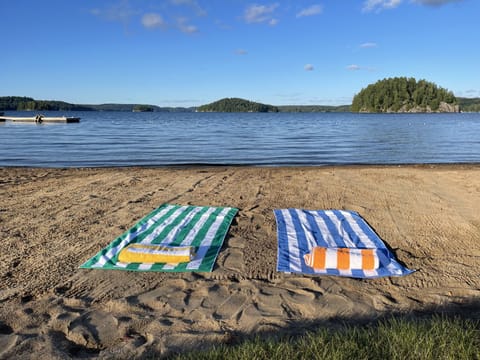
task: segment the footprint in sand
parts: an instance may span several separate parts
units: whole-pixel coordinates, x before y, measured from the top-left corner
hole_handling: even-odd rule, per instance
[[[18,335],[14,334],[14,332],[12,328],[8,325],[0,321],[0,358],[4,358],[2,357],[7,354],[9,350],[11,350],[17,343],[18,339]]]
[[[97,310],[80,316],[69,325],[66,337],[69,340],[79,345],[93,349],[98,349],[107,346],[115,345],[122,336],[118,330],[118,320],[109,313]]]
[[[243,256],[243,251],[235,249],[231,248],[233,249],[229,249],[229,253],[226,255],[224,260],[223,261],[223,266],[225,269],[233,271],[235,273],[239,273],[241,274],[245,272],[245,268]]]
[[[241,311],[247,300],[247,296],[239,292],[233,294],[228,297],[226,301],[221,304],[214,313],[214,317],[217,319],[232,319]]]
[[[12,334],[4,335],[0,334],[0,358],[2,358],[6,355],[7,355],[9,351],[15,347],[17,343],[19,338],[18,335]]]

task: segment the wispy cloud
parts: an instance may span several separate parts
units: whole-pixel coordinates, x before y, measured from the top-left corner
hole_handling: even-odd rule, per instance
[[[247,50],[243,49],[236,49],[235,52],[236,55],[246,55],[248,54]]]
[[[307,8],[303,9],[299,12],[298,12],[296,16],[297,18],[316,15],[323,13],[323,8],[322,6],[317,4],[318,5],[313,5]]]
[[[146,28],[151,28],[149,29],[158,28],[165,28],[167,24],[165,22],[161,16],[161,15],[154,13],[146,13],[148,14],[144,14],[141,20],[142,25]]]
[[[116,4],[106,8],[94,8],[89,12],[94,15],[109,21],[119,22],[125,25],[129,23],[132,17],[138,15],[139,11],[132,8],[127,0],[123,0]]]
[[[355,64],[351,64],[346,67],[347,70],[352,71],[358,71],[362,70],[371,71],[375,71],[375,68],[362,66]]]
[[[314,70],[314,66],[311,64],[305,64],[304,66],[304,70],[307,71],[312,71]]]
[[[405,0],[364,0],[362,11],[367,12],[375,11],[378,12],[384,9],[392,9],[398,7]],[[422,5],[433,6],[441,6],[450,3],[462,2],[465,0],[409,0],[410,3],[414,3]]]
[[[198,27],[192,24],[187,16],[182,16],[177,17],[173,16],[174,11],[173,7],[184,6],[189,8],[184,10],[194,17],[204,16],[208,13],[198,4],[197,0],[171,0],[165,1],[165,5],[163,9],[165,17],[155,12],[147,12],[143,11],[137,2],[126,0],[119,0],[116,4],[103,8],[96,8],[89,11],[93,15],[108,21],[120,22],[127,28],[132,21],[139,21],[143,27],[147,29],[168,28],[175,28],[184,33],[189,34],[197,33],[199,31]],[[131,6],[131,3],[138,7]]]
[[[274,17],[274,13],[276,9],[279,5],[277,3],[269,5],[251,5],[247,7],[244,13],[244,20],[248,23],[267,23],[272,26],[277,24],[279,20]]]
[[[459,95],[459,96],[472,97],[479,97],[480,95],[480,90],[474,89],[469,89],[464,92],[460,92]]]
[[[398,7],[402,2],[402,0],[368,0],[363,3],[363,6],[362,11],[367,12],[376,11],[380,11],[384,9],[390,9]]]
[[[195,12],[197,16],[205,16],[207,15],[207,11],[202,8],[198,3],[196,0],[171,0],[171,3],[175,5],[184,5],[189,7],[193,9]]]
[[[270,19],[272,20],[268,21],[268,23],[270,26],[274,26],[278,24],[279,20],[277,19]]]
[[[412,2],[417,3],[424,5],[435,6],[439,6],[444,5],[448,3],[461,2],[465,0],[412,0]]]
[[[184,33],[189,34],[193,34],[198,32],[198,27],[194,25],[190,24],[189,25],[189,20],[186,18],[182,17],[177,19],[177,25],[178,29]]]
[[[359,48],[374,48],[378,47],[377,43],[371,42],[368,42],[360,44]]]
[[[361,69],[361,67],[360,66],[355,64],[350,64],[352,65],[349,65],[345,68],[348,70],[353,71],[357,71]]]

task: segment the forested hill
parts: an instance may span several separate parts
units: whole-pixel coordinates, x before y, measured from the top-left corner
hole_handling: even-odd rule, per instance
[[[209,104],[203,105],[197,108],[197,112],[277,112],[279,111],[277,107],[260,103],[254,102],[239,98],[225,98]]]
[[[8,96],[0,97],[0,110],[3,111],[81,111],[126,111],[130,112],[134,111],[143,112],[147,111],[164,112],[190,112],[196,110],[192,107],[188,108],[180,107],[161,107],[153,105],[133,104],[111,104],[85,105],[73,104],[61,101],[49,100],[36,100],[30,97]]]
[[[301,112],[350,112],[350,105],[340,105],[336,106],[324,105],[277,105],[279,112],[290,112],[294,113]]]
[[[480,98],[469,98],[457,97],[457,100],[459,104],[461,112],[480,112]]]
[[[459,112],[458,102],[453,93],[434,84],[425,80],[416,81],[414,78],[397,77],[395,78],[383,79],[362,89],[358,94],[354,96],[351,109],[354,112]]]
[[[72,104],[65,102],[61,101],[43,100],[36,100],[29,97],[7,96],[5,97],[0,97],[0,110],[16,110],[20,111],[27,110],[53,110],[76,111],[84,111],[93,110],[89,106]]]

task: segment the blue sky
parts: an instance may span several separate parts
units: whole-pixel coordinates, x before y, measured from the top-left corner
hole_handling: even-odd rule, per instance
[[[432,81],[462,97],[480,97],[480,23],[480,0],[330,0],[308,1],[178,0],[0,0],[2,43],[0,61],[0,96],[14,95],[84,104],[119,103],[143,103],[164,106],[196,106],[227,97],[239,97],[274,105],[297,104],[339,105],[350,104],[353,96],[366,86],[384,78],[403,76]]]

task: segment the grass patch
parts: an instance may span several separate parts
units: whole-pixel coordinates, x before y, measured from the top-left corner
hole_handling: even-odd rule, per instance
[[[285,336],[278,340],[257,338],[235,345],[217,344],[207,351],[198,351],[173,355],[172,359],[189,359],[193,360],[204,359],[266,359],[271,360],[283,359],[287,360],[298,359],[402,359],[480,359],[480,322],[456,318],[449,318],[442,316],[434,316],[427,319],[390,318],[367,325],[361,326],[346,325],[336,330],[322,328],[298,337],[291,337]]]

